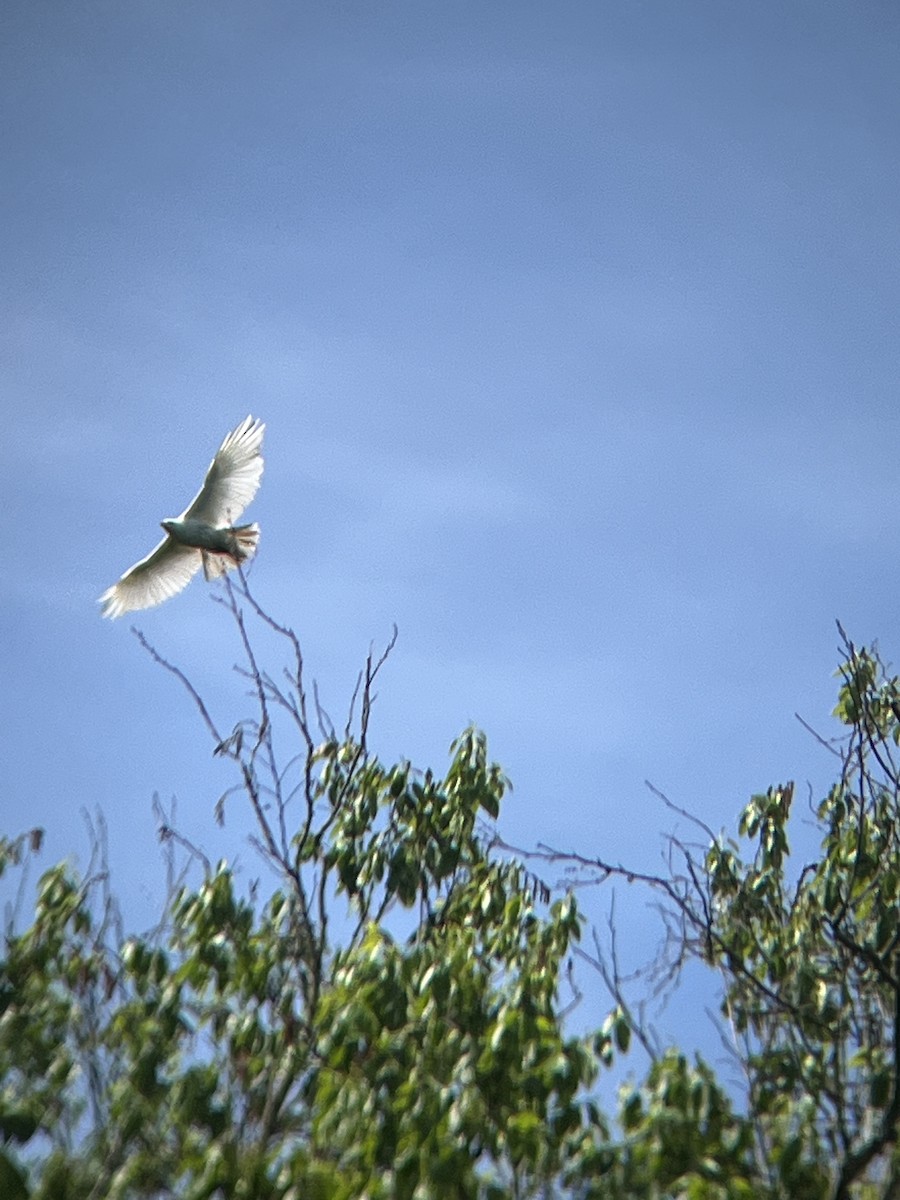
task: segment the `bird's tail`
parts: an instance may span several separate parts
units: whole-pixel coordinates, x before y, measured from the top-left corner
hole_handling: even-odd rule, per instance
[[[228,571],[250,559],[256,552],[259,539],[259,527],[257,522],[245,525],[233,527],[228,531],[231,536],[231,545],[228,552],[222,553],[203,551],[203,565],[205,578],[210,581],[219,578]]]

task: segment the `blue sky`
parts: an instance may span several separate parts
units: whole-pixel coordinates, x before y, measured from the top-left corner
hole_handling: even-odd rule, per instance
[[[835,694],[836,616],[859,642],[878,637],[886,656],[898,658],[898,532],[900,141],[896,128],[900,19],[894,4],[623,3],[109,3],[50,6],[12,0],[0,12],[0,281],[5,522],[2,576],[4,831],[46,826],[45,863],[87,857],[82,806],[105,810],[117,886],[134,913],[154,912],[163,890],[149,799],[178,797],[181,828],[216,855],[239,851],[248,872],[258,871],[234,821],[223,834],[213,828],[212,807],[229,779],[183,694],[138,648],[128,624],[102,622],[95,597],[156,543],[159,520],[187,504],[222,436],[249,412],[267,421],[265,477],[250,513],[264,531],[252,584],[262,602],[297,631],[330,709],[341,713],[366,650],[399,624],[400,643],[383,677],[372,737],[381,754],[443,768],[450,739],[474,720],[516,784],[501,821],[504,835],[654,867],[673,819],[643,787],[645,777],[714,826],[732,825],[749,793],[790,777],[821,795],[832,765],[794,719],[796,709],[826,733]],[[241,714],[235,645],[224,616],[200,584],[134,622],[206,692],[226,726]],[[618,916],[639,945],[656,934],[639,896],[619,894]]]

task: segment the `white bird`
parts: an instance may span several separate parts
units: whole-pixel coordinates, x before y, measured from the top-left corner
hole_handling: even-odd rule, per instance
[[[226,437],[210,465],[200,492],[180,517],[162,520],[167,536],[149,555],[134,565],[99,598],[105,617],[117,618],[130,611],[155,606],[181,591],[202,566],[207,580],[216,579],[253,556],[257,547],[260,527],[255,523],[238,526],[234,523],[257,493],[264,466],[261,450],[265,424],[249,416]]]

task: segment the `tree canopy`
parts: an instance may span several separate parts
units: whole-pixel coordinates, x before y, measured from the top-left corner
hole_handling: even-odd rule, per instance
[[[369,743],[373,686],[385,659],[368,658],[346,725],[339,732],[307,691],[299,641],[260,609],[242,582],[226,590],[253,707],[228,733],[179,667],[146,648],[189,691],[216,752],[231,762],[237,789],[255,817],[254,845],[270,869],[250,887],[226,860],[213,865],[162,818],[159,830],[169,854],[187,865],[155,929],[141,936],[123,930],[104,863],[79,876],[62,864],[44,872],[29,916],[7,923],[0,965],[0,1195],[13,1200],[160,1197],[266,1200],[457,1197],[683,1197],[687,1200],[883,1200],[900,1196],[900,821],[900,680],[886,672],[875,651],[845,643],[837,707],[838,735],[820,740],[835,762],[835,784],[812,812],[822,837],[819,857],[797,866],[788,835],[795,788],[782,784],[750,799],[732,836],[698,825],[697,845],[672,841],[671,872],[649,877],[584,853],[512,854],[491,831],[509,784],[478,729],[457,737],[445,772],[381,761]],[[659,1048],[608,961],[586,978],[611,993],[609,1016],[587,1035],[573,1032],[566,1018],[567,982],[586,922],[573,892],[549,890],[539,876],[547,857],[603,887],[618,879],[658,896],[668,939],[658,968],[675,978],[685,962],[702,962],[719,978],[722,1020],[743,1085],[675,1047]],[[635,1075],[610,1113],[598,1101],[597,1082],[613,1060],[634,1054]],[[41,851],[39,833],[10,831],[0,844],[0,871],[9,876]],[[279,638],[290,662],[285,674],[269,674],[254,645],[254,621]]]

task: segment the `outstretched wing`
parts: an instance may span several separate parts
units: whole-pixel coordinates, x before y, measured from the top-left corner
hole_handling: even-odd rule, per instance
[[[263,470],[264,461],[260,453],[265,426],[262,422],[249,416],[226,437],[209,467],[201,490],[179,519],[197,520],[215,526],[230,525],[235,523],[257,492]]]
[[[183,589],[202,565],[201,551],[180,544],[168,535],[150,554],[130,568],[121,578],[100,597],[104,617],[117,618],[130,611],[152,607],[163,602]]]

